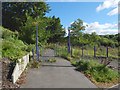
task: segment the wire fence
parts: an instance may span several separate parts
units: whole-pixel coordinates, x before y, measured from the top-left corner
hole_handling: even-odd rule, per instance
[[[55,51],[51,53],[55,54],[54,55],[54,57],[64,56],[62,57],[64,57],[69,55],[69,53],[71,57],[79,59],[80,58],[108,58],[117,59],[119,58],[118,53],[118,48],[114,48],[102,46],[71,46],[71,51],[72,52],[68,53],[68,48],[67,44],[64,44],[57,43],[53,44],[49,44],[41,47],[40,45],[39,50],[39,55],[41,58],[46,49],[51,49]],[[36,57],[36,53],[34,49],[33,52],[34,57],[32,58]]]
[[[118,48],[114,48],[102,46],[92,46],[94,47],[90,46],[71,46],[71,50],[70,54],[71,56],[80,58],[81,57],[87,57],[102,58],[111,58],[118,59],[119,58],[118,53]],[[67,45],[60,45],[56,44],[55,51],[56,51],[56,55],[59,56],[62,54],[67,55],[68,55],[68,49]]]

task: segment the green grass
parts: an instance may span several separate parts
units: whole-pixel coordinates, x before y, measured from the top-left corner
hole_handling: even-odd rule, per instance
[[[103,64],[99,64],[99,63],[93,60],[81,60],[78,62],[74,60],[75,61],[70,62],[75,66],[76,66],[76,70],[83,72],[84,74],[90,77],[90,80],[91,78],[94,82],[94,80],[98,82],[107,83],[109,83],[113,81],[118,80],[119,76],[118,72],[113,70],[109,68],[104,66]]]

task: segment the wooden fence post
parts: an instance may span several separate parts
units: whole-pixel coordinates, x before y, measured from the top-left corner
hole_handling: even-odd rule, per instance
[[[96,47],[94,45],[94,57],[96,57]]]
[[[71,45],[71,54],[70,52],[72,58],[72,54],[73,50],[72,52],[73,48],[72,50],[73,47]]]
[[[106,49],[106,55],[108,59],[108,46]]]
[[[83,45],[82,48],[82,58],[84,53]]]
[[[33,56],[32,57],[34,61],[34,49],[32,49],[32,54]]]

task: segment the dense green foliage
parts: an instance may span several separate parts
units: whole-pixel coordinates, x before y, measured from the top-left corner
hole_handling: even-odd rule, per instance
[[[119,45],[118,38],[118,34],[114,35],[111,36],[113,37],[109,38],[105,36],[110,36],[112,35],[97,35],[95,32],[91,34],[83,33],[81,32],[78,37],[72,37],[71,35],[71,43],[74,47],[74,45],[77,46],[87,46],[85,45],[93,46],[103,46],[118,47]]]
[[[46,17],[45,14],[50,10],[48,5],[44,2],[23,2],[18,3],[16,2],[3,2],[2,5],[2,11],[3,17],[2,18],[3,24],[2,24],[5,28],[3,28],[1,27],[3,33],[2,38],[3,45],[2,52],[2,56],[11,59],[16,59],[20,57],[25,54],[26,51],[31,51],[33,47],[35,50],[36,34],[36,26],[38,26],[38,42],[39,46],[42,46],[48,43],[53,42],[58,42],[63,39],[65,34],[65,30],[62,26],[59,18],[54,17],[56,16],[50,17]],[[6,28],[8,28],[8,29],[5,29]],[[12,32],[13,31],[15,32]]]
[[[2,57],[4,57],[8,58],[12,60],[16,60],[16,59],[20,58],[28,52],[26,52],[27,48],[27,45],[24,44],[23,41],[20,40],[16,37],[18,36],[17,33],[11,31],[0,26],[0,31],[1,29],[3,34],[2,35]]]
[[[21,30],[20,35],[20,39],[21,39],[27,43],[30,44],[35,44],[36,36],[36,24],[35,24],[37,21],[38,30],[38,34],[39,46],[42,42],[42,44],[44,43],[55,42],[59,42],[59,39],[60,41],[63,37],[65,33],[65,31],[62,27],[61,22],[60,24],[60,19],[58,18],[53,17],[55,16],[51,17],[46,17],[34,19],[30,16],[28,16],[26,24],[20,28]]]
[[[50,10],[48,5],[44,2],[18,2],[20,3],[14,2],[2,2],[2,21],[3,21],[2,23],[3,27],[7,28],[13,31],[17,30],[17,31],[21,30],[19,28],[25,24],[27,19],[27,15],[31,16],[32,18],[43,17],[46,13],[47,12]]]
[[[39,42],[39,46],[41,43],[52,42],[57,42],[62,39],[65,33],[65,30],[63,29],[59,18],[54,17],[56,16],[50,17],[46,17],[45,15],[49,10],[50,12],[50,7],[44,2],[19,2],[21,3],[13,2],[4,2],[2,5],[3,9],[2,7],[3,14],[2,12],[3,16],[2,19],[3,23],[3,27],[5,27],[13,31],[18,31],[19,35],[19,38],[23,41],[28,44],[35,44],[36,32],[36,25],[38,25],[38,30]]]
[[[97,35],[96,32],[90,33],[92,34],[84,33],[84,31],[87,26],[88,25],[84,26],[83,23],[84,22],[80,19],[76,19],[78,20],[74,21],[68,29],[70,30],[70,34],[71,44],[73,46],[105,46],[114,47],[118,47],[119,45],[119,34],[113,35]],[[67,42],[68,38],[67,36],[66,38],[64,38],[63,42]]]
[[[97,62],[93,60],[81,60],[77,62],[75,61],[72,62],[73,65],[76,66],[76,69],[84,73],[88,76],[90,76],[88,77],[94,80],[92,81],[96,80],[94,81],[101,82],[105,82],[103,83],[108,82],[115,81],[116,80],[117,81],[119,77],[119,76],[118,72],[108,68],[108,67],[103,66],[105,65],[100,64]]]
[[[72,37],[76,37],[80,35],[79,34],[81,33],[81,31],[85,30],[86,26],[83,25],[83,21],[80,19],[76,19],[78,20],[74,21],[68,29],[71,30],[71,35]]]

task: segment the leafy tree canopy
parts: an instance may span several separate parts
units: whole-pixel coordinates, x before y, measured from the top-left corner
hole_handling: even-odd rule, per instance
[[[50,10],[48,4],[47,4],[44,2],[18,2],[20,3],[16,2],[3,2],[2,5],[2,22],[3,20],[2,24],[4,28],[5,27],[9,29],[14,31],[17,30],[19,31],[19,28],[24,25],[27,19],[27,15],[31,16],[33,18],[42,17]]]
[[[69,28],[71,31],[71,35],[74,36],[78,36],[80,32],[80,31],[85,30],[86,26],[83,25],[83,21],[81,19],[77,19],[77,20],[73,22]]]

